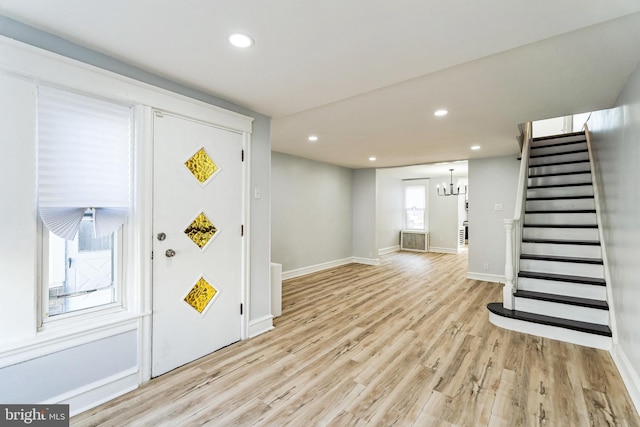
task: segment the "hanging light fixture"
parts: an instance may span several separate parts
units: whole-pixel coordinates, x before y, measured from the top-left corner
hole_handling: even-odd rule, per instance
[[[447,192],[447,184],[445,183],[442,184],[442,193],[440,189],[440,185],[436,186],[438,196],[456,196],[465,195],[467,192],[467,185],[464,186],[464,192],[460,192],[460,186],[459,184],[455,193],[454,188],[453,180],[452,176],[454,169],[450,169],[451,179],[449,186],[449,190]]]

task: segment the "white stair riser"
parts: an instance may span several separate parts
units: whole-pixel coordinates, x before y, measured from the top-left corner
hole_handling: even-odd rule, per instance
[[[543,155],[551,154],[560,153],[568,151],[587,150],[586,140],[581,142],[567,145],[560,145],[556,144],[537,147],[532,147],[530,152],[530,156]]]
[[[604,270],[602,265],[596,264],[592,264],[538,260],[522,259],[520,261],[520,268],[522,271],[539,272],[544,273],[568,275],[604,279]]]
[[[580,161],[589,159],[588,152],[581,152],[577,153],[559,154],[551,156],[539,157],[529,158],[529,165],[532,166],[545,165],[554,163]]]
[[[573,257],[590,258],[601,258],[602,254],[600,245],[583,245],[561,244],[535,243],[523,242],[521,248],[521,253],[524,254],[540,255],[559,256]]]
[[[571,136],[554,138],[542,140],[532,141],[532,147],[551,146],[561,144],[566,142],[585,141],[585,135],[574,135],[576,136]]]
[[[529,178],[528,183],[529,186],[546,185],[555,185],[578,184],[576,183],[585,184],[590,184],[592,180],[591,179],[591,172],[584,172],[584,173],[565,175],[552,176],[533,178]]]
[[[586,199],[569,199],[547,200],[530,200],[526,201],[526,210],[529,211],[552,210],[595,210],[595,203],[593,198],[588,198]]]
[[[555,317],[604,325],[609,325],[609,314],[608,310],[603,310],[567,304],[524,298],[515,297],[515,309],[521,311]]]
[[[489,321],[495,325],[507,329],[548,338],[605,350],[610,350],[612,346],[612,341],[611,337],[604,336],[586,333],[563,328],[539,324],[531,322],[508,318],[489,313]]]
[[[525,290],[553,294],[600,300],[606,300],[606,286],[589,285],[576,283],[520,277],[517,280],[517,288],[521,290]]]
[[[533,176],[543,174],[563,173],[574,172],[590,172],[590,165],[587,161],[582,163],[575,163],[563,165],[547,166],[537,166],[529,168],[529,176]]]
[[[590,224],[597,225],[596,214],[594,213],[555,213],[551,214],[547,213],[535,214],[526,213],[525,216],[525,224],[559,224]]]
[[[564,187],[538,188],[527,188],[527,198],[544,197],[559,197],[582,196],[593,196],[593,188],[591,184],[587,185]]]
[[[523,227],[523,237],[533,239],[544,239],[567,240],[599,240],[598,229],[592,228],[584,229],[586,228],[549,228],[527,227]]]

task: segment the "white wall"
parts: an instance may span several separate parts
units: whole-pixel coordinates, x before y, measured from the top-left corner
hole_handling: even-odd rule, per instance
[[[401,179],[377,171],[376,175],[377,183],[377,223],[376,230],[379,251],[396,249],[399,245],[399,234],[403,226],[403,187]]]
[[[458,227],[462,221],[458,219],[459,207],[459,199],[464,199],[464,196],[438,196],[436,186],[444,182],[449,182],[448,176],[447,179],[443,178],[434,178],[429,180],[429,225],[430,251],[448,253],[457,253],[458,249]]]
[[[612,302],[616,318],[618,343],[614,343],[613,354],[637,408],[640,408],[640,314],[638,304],[640,300],[640,286],[638,264],[640,257],[640,191],[637,186],[640,181],[640,90],[640,66],[631,76],[619,97],[615,108],[609,110],[594,112],[588,123],[592,136],[596,175],[601,198],[603,229],[611,278]]]
[[[480,280],[491,280],[495,281],[504,280],[505,256],[505,238],[504,219],[513,218],[515,210],[515,202],[520,163],[515,156],[498,157],[468,160],[469,171],[468,175],[469,185],[469,208],[468,212],[469,228],[469,239],[468,276]],[[495,204],[502,204],[502,211],[496,211]],[[484,268],[486,263],[488,268]]]
[[[272,261],[282,264],[283,273],[300,269],[343,260],[352,257],[352,170],[337,166],[280,153],[273,152],[271,160],[272,210],[271,214],[272,222]]]
[[[375,169],[357,169],[352,171],[353,179],[352,183],[353,211],[352,221],[353,227],[353,237],[352,254],[358,261],[368,263],[377,263],[378,259],[378,248],[376,236],[376,173]]]

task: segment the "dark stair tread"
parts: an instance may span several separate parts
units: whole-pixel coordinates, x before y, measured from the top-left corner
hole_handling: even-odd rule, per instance
[[[564,244],[583,245],[600,246],[600,242],[596,240],[565,240],[545,239],[523,238],[522,241],[524,243],[531,243],[554,244]]]
[[[538,197],[527,197],[526,199],[527,201],[544,200],[568,200],[589,199],[594,199],[594,195],[583,195],[581,196],[560,196]]]
[[[536,178],[546,177],[557,176],[564,176],[580,174],[591,174],[591,170],[585,170],[587,171],[582,171],[560,172],[550,173],[540,174],[536,174],[530,175],[527,177],[531,179]]]
[[[588,186],[593,186],[592,182],[587,182],[585,183],[580,183],[560,184],[538,185],[536,185],[528,186],[527,189],[534,189],[555,188],[575,187]]]
[[[518,273],[518,277],[546,280],[559,281],[573,283],[578,283],[588,285],[606,286],[606,283],[604,279],[580,276],[566,275],[561,274],[547,273],[525,271],[521,271]]]
[[[588,150],[586,149],[581,149],[577,150],[572,150],[564,152],[549,153],[547,154],[530,155],[530,158],[540,158],[556,156],[571,154],[576,154],[588,152]],[[542,147],[538,147],[536,148],[540,148]]]
[[[562,295],[531,291],[518,290],[513,295],[517,297],[537,300],[564,304],[596,309],[607,310],[609,309],[607,302],[602,300],[598,300]]]
[[[536,146],[532,145],[530,147],[531,150],[547,148],[565,146],[577,144],[583,144],[586,142],[586,138],[581,140],[563,142],[554,144],[540,145]]]
[[[525,210],[525,214],[565,214],[586,213],[596,213],[596,209],[560,209],[558,210]]]
[[[576,160],[572,161],[556,162],[543,164],[529,165],[529,168],[542,167],[552,166],[565,165],[574,164],[585,163],[589,163],[589,159],[584,159],[586,160]]]
[[[566,319],[514,310],[509,310],[504,308],[502,303],[494,302],[487,305],[488,310],[495,314],[503,317],[551,326],[604,336],[612,337],[611,329],[605,325]]]
[[[572,132],[568,133],[558,134],[532,138],[533,142],[538,141],[549,140],[554,139],[558,139],[577,136],[586,136],[584,131],[578,131],[576,132]]]
[[[536,260],[544,261],[567,262],[586,264],[603,265],[603,260],[596,258],[574,257],[569,257],[548,255],[526,254],[521,254],[520,257],[521,259]]]
[[[572,229],[581,228],[585,228],[589,229],[598,228],[598,224],[529,224],[525,223],[522,227],[537,228],[568,228]]]

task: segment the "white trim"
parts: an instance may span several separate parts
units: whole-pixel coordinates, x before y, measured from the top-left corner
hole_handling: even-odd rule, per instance
[[[53,85],[100,96],[129,104],[145,104],[161,110],[210,122],[210,112],[220,116],[215,123],[222,127],[242,132],[251,132],[253,118],[179,94],[72,59],[0,35],[0,71],[20,76],[38,83],[48,82]]]
[[[636,411],[640,413],[640,376],[629,359],[624,351],[619,344],[615,343],[610,352],[614,362],[620,374],[635,407]]]
[[[356,257],[352,257],[352,262],[355,263],[376,266],[380,264],[380,259],[378,258],[370,258]]]
[[[378,249],[378,256],[385,255],[391,253],[400,251],[400,245],[397,245],[389,247],[385,248],[382,248]]]
[[[546,325],[505,317],[489,312],[489,321],[496,326],[506,329],[528,334],[571,343],[600,349],[607,350],[611,349],[612,341],[610,337],[586,333],[564,328]]]
[[[70,408],[70,417],[78,414],[125,394],[138,388],[138,373],[137,368],[130,368],[130,369],[73,390],[68,392],[45,400],[40,404],[69,404]]]
[[[273,322],[273,316],[269,314],[256,319],[250,320],[249,325],[248,337],[251,338],[274,329]]]
[[[458,253],[458,249],[457,249],[438,247],[429,246],[428,251],[431,252],[439,253],[452,254],[456,254]]]
[[[472,272],[468,272],[466,277],[469,279],[490,282],[501,283],[505,283],[505,275],[498,275]]]
[[[104,324],[96,328],[97,321],[91,322],[87,325],[76,325],[53,332],[42,332],[26,342],[22,341],[14,343],[12,347],[0,354],[0,368],[6,367],[67,349],[131,331],[138,331],[139,320],[143,315],[127,315],[121,316],[114,316],[108,315],[100,319]]]
[[[153,214],[153,109],[147,106],[137,105],[136,110],[136,129],[135,166],[138,172],[134,174],[134,212],[132,218],[132,233],[133,237],[129,243],[133,248],[132,265],[128,266],[131,276],[127,277],[128,283],[139,283],[139,286],[127,286],[128,297],[131,301],[130,307],[146,314],[140,319],[140,330],[138,335],[139,375],[139,384],[145,383],[151,379],[152,291],[152,262],[153,240],[152,234]]]
[[[352,258],[346,258],[338,260],[323,263],[305,267],[287,271],[282,272],[282,280],[285,280],[298,277],[309,274],[352,263],[354,262]]]

